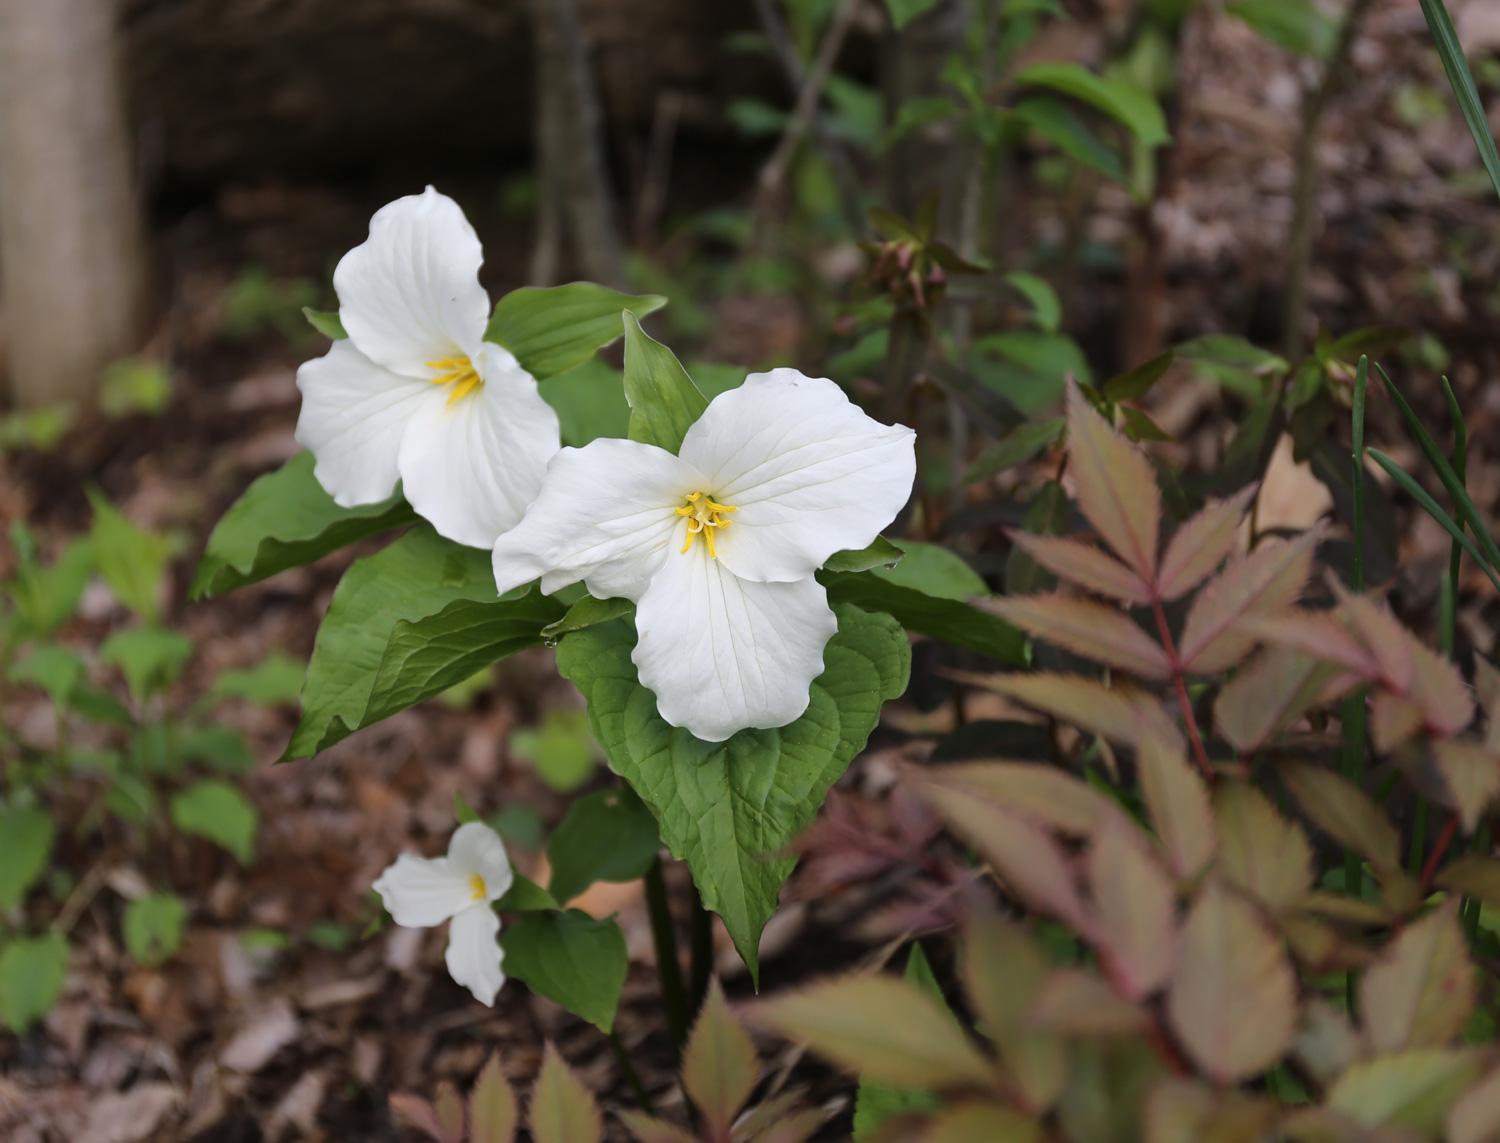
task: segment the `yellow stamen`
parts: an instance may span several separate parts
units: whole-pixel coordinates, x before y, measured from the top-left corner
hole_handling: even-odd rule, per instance
[[[437,375],[431,379],[433,384],[454,386],[447,402],[450,406],[471,392],[483,386],[483,382],[469,357],[465,355],[455,355],[426,362],[427,367],[435,371]]]
[[[471,892],[471,899],[475,902],[479,902],[485,900],[487,893],[486,883],[480,874],[474,872],[469,879],[469,884]]]
[[[738,510],[734,507],[720,503],[701,491],[696,491],[686,495],[683,504],[674,509],[676,515],[686,518],[685,539],[681,552],[685,554],[689,551],[695,538],[701,536],[705,541],[710,558],[717,559],[715,531],[729,526],[731,521],[726,517]]]

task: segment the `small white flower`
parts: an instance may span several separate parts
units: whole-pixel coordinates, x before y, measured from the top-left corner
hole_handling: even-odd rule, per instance
[[[540,493],[520,524],[494,545],[494,570],[501,593],[539,577],[548,594],[581,579],[596,598],[624,597],[637,603],[634,662],[666,721],[708,741],[722,741],[742,728],[775,728],[796,720],[808,707],[810,684],[823,670],[823,650],[837,623],[814,573],[834,552],[866,546],[892,521],[910,495],[915,473],[914,433],[906,427],[882,425],[854,406],[834,382],[780,369],[749,376],[741,387],[717,396],[685,436],[679,455],[642,443],[607,438],[560,451],[550,464]]]
[[[531,377],[508,351],[483,339],[490,311],[489,299],[477,279],[483,256],[478,238],[456,202],[428,187],[424,193],[395,200],[372,216],[369,239],[343,256],[334,273],[340,318],[349,338],[335,342],[326,355],[301,366],[296,377],[303,401],[295,438],[316,456],[315,476],[339,505],[346,507],[376,503],[391,495],[399,478],[407,501],[444,536],[469,546],[486,547],[517,522],[538,491],[546,464],[560,446],[559,423]]]
[[[372,886],[397,924],[406,927],[431,927],[451,920],[446,958],[449,974],[483,1003],[491,1006],[505,978],[501,968],[503,953],[497,939],[501,923],[492,905],[509,890],[514,876],[503,842],[494,830],[480,822],[468,822],[455,831],[446,856],[429,859],[403,853]]]

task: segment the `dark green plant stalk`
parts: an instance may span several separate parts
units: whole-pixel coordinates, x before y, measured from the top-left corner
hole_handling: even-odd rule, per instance
[[[675,1052],[680,1055],[687,1038],[688,1024],[688,1006],[671,911],[664,877],[662,860],[659,856],[652,864],[645,877],[645,889],[663,1005]]]
[[[1355,591],[1363,591],[1365,586],[1364,550],[1366,538],[1365,519],[1365,451],[1364,436],[1368,373],[1368,358],[1361,355],[1357,368],[1353,391],[1351,427],[1352,450],[1353,530],[1354,540],[1351,585]],[[1344,700],[1341,721],[1341,768],[1345,777],[1358,786],[1363,787],[1366,752],[1366,691],[1362,686]],[[1344,887],[1347,895],[1361,896],[1362,870],[1360,858],[1352,849],[1346,849],[1344,856]],[[1357,977],[1352,970],[1346,975],[1346,992],[1349,1009],[1353,1011]]]
[[[713,969],[712,916],[703,904],[701,896],[694,884],[692,896],[692,909],[690,919],[690,953],[691,975],[688,1000],[690,1013],[696,1014],[700,1009],[707,992]]]
[[[656,1115],[654,1104],[638,1073],[624,1048],[617,1031],[610,1031],[608,1038],[617,1062],[641,1109],[649,1115]]]

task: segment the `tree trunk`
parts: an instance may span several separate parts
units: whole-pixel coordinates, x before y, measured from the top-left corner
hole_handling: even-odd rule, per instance
[[[11,395],[19,405],[34,406],[91,394],[105,365],[137,348],[145,301],[145,251],[118,66],[115,0],[0,0],[0,259],[4,275],[3,305]]]

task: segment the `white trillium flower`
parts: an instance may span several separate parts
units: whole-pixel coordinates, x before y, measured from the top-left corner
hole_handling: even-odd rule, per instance
[[[718,395],[686,434],[678,455],[656,446],[619,439],[598,439],[581,448],[563,448],[550,464],[540,493],[520,524],[494,546],[494,571],[500,593],[540,577],[546,593],[582,579],[595,598],[623,597],[636,603],[637,643],[632,655],[642,683],[654,693],[663,719],[707,741],[722,741],[743,728],[775,728],[796,720],[810,704],[810,684],[823,671],[823,651],[837,624],[815,572],[834,552],[865,547],[893,520],[910,495],[915,473],[914,432],[903,426],[886,426],[865,415],[831,380],[809,378],[791,368],[750,375],[741,387]]]
[[[295,439],[315,455],[317,479],[341,507],[378,503],[391,495],[400,479],[407,501],[445,537],[469,546],[486,547],[520,519],[539,488],[546,465],[561,445],[558,418],[540,395],[535,381],[506,349],[484,340],[491,304],[477,277],[483,254],[474,230],[453,200],[428,187],[423,194],[404,197],[381,208],[371,219],[369,239],[343,256],[334,273],[340,319],[349,337],[298,369],[297,382],[303,398]]]
[[[510,889],[514,874],[502,840],[495,831],[478,821],[461,825],[454,833],[446,856],[429,859],[403,853],[372,886],[397,924],[406,927],[432,927],[450,921],[449,938],[445,960],[451,976],[483,1003],[491,1006],[505,979],[502,969],[503,952],[497,940],[501,923],[492,905]]]

